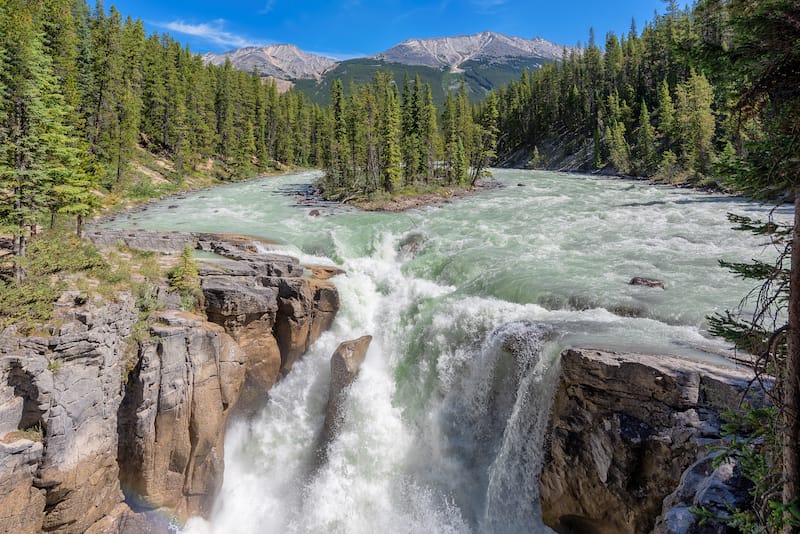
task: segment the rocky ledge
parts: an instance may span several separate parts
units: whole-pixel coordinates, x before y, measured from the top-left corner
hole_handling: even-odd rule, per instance
[[[337,290],[326,278],[337,273],[329,269],[305,269],[295,258],[263,252],[257,241],[244,237],[92,229],[89,236],[101,245],[115,245],[120,241],[132,247],[168,253],[180,252],[186,244],[219,254],[221,258],[203,260],[199,268],[207,318],[174,309],[163,310],[151,319],[149,340],[138,345],[127,343],[138,314],[133,297],[122,293],[113,302],[89,301],[67,293],[57,307],[55,326],[36,337],[0,336],[0,532],[35,532],[84,533],[167,531],[163,518],[207,513],[222,481],[224,432],[229,416],[238,409],[245,413],[265,403],[268,390],[332,323],[340,304]],[[158,526],[151,519],[161,518]]]
[[[720,513],[727,513],[727,506],[747,497],[747,487],[734,464],[713,467],[708,447],[722,442],[720,414],[738,407],[743,399],[760,402],[748,387],[752,378],[750,370],[715,365],[673,357],[581,349],[564,351],[561,362],[562,370],[551,413],[547,450],[540,482],[544,521],[561,533],[581,532],[604,534],[659,532],[663,534],[725,532],[709,525],[699,526],[699,518],[688,511],[690,506],[703,506]]]

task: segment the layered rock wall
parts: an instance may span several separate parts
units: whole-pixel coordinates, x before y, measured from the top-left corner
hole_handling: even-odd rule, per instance
[[[120,441],[119,452],[122,482],[127,492],[141,506],[152,508],[166,508],[182,518],[195,513],[206,514],[222,480],[224,432],[228,415],[238,399],[245,372],[245,357],[235,341],[220,327],[188,313],[172,311],[160,314],[157,323],[150,329],[155,341],[144,346],[138,363],[129,381],[119,420]]]
[[[546,523],[565,532],[643,533],[652,531],[667,496],[675,490],[688,468],[708,455],[708,446],[720,441],[720,413],[740,405],[752,377],[748,370],[713,365],[666,356],[616,353],[592,350],[567,350],[562,355],[562,373],[554,401],[549,427],[548,451],[540,481],[543,517]]]
[[[113,302],[84,301],[69,293],[58,304],[53,325],[42,336],[18,337],[12,327],[0,335],[0,533],[57,532],[61,533],[166,532],[165,511],[180,518],[208,512],[222,480],[224,430],[229,416],[242,398],[253,407],[263,403],[270,388],[332,323],[339,305],[335,285],[307,273],[295,258],[260,252],[260,244],[248,238],[195,234],[92,230],[89,235],[97,244],[114,246],[121,242],[131,247],[168,253],[180,252],[186,244],[225,256],[214,260],[205,260],[200,269],[208,319],[176,310],[159,312],[150,325],[150,340],[137,348],[127,342],[139,313],[130,294],[119,295]],[[135,356],[136,365],[129,374],[126,356]],[[134,511],[123,502],[123,490]]]
[[[0,340],[0,497],[0,532],[49,532],[82,533],[113,510],[122,499],[117,467],[117,410],[122,399],[122,376],[126,347],[125,341],[137,316],[133,299],[128,294],[118,295],[116,302],[77,306],[67,293],[55,315],[60,326],[45,335],[19,338],[6,331]]]

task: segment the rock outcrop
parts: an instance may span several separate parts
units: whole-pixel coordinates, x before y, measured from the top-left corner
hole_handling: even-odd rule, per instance
[[[684,473],[676,490],[664,499],[663,514],[657,520],[653,534],[727,534],[733,530],[715,521],[706,521],[701,524],[704,518],[692,512],[692,508],[703,509],[717,517],[724,517],[730,514],[731,509],[747,509],[753,500],[749,493],[753,484],[744,477],[735,461],[728,460],[715,467],[715,454],[710,454],[693,463]]]
[[[126,347],[125,342],[137,317],[133,298],[126,294],[119,295],[116,302],[101,304],[93,302],[80,306],[74,305],[74,295],[66,294],[57,307],[56,316],[58,327],[53,327],[49,334],[24,338],[12,336],[8,330],[0,338],[0,439],[0,525],[0,532],[47,532],[81,533],[114,509],[122,500],[116,459],[118,442],[117,427],[117,410],[122,399],[122,377]]]
[[[28,337],[19,337],[13,327],[0,332],[0,532],[31,533],[43,531],[65,533],[167,532],[169,515],[179,518],[208,512],[222,480],[224,432],[227,420],[244,394],[262,403],[269,388],[332,322],[338,309],[338,294],[331,282],[303,275],[307,272],[295,258],[262,252],[261,243],[246,237],[91,229],[90,236],[97,244],[115,246],[120,242],[134,248],[175,253],[188,245],[220,254],[224,258],[205,260],[199,268],[209,319],[176,310],[161,311],[150,322],[150,340],[137,347],[127,341],[139,316],[133,296],[126,293],[104,303],[68,292],[59,302],[48,332]]]
[[[329,278],[343,271],[333,268],[312,267],[310,279],[303,276],[306,270],[295,258],[279,255],[254,251],[244,243],[201,240],[198,246],[228,258],[203,260],[200,266],[201,283],[205,299],[206,312],[210,321],[220,324],[237,342],[244,352],[247,362],[246,381],[240,406],[242,410],[252,409],[265,399],[265,394],[278,379],[288,373],[292,366],[333,322],[339,307],[339,294]]]
[[[335,439],[340,424],[343,417],[342,404],[347,389],[357,377],[372,340],[372,336],[364,336],[355,340],[342,342],[332,356],[330,362],[331,372],[328,398],[324,423],[319,445],[320,456],[324,457],[326,446]]]
[[[222,481],[224,432],[230,411],[238,399],[245,375],[245,358],[240,348],[222,327],[188,313],[173,311],[160,314],[150,330],[154,340],[141,349],[139,362],[130,379],[119,419],[120,436],[119,457],[123,486],[133,499],[150,508],[167,508],[183,519],[194,513],[207,514]]]
[[[167,508],[181,518],[191,515],[207,515],[222,481],[224,429],[232,411],[245,415],[252,413],[265,402],[270,388],[332,323],[339,306],[338,292],[331,282],[304,277],[305,270],[295,258],[260,251],[257,243],[247,238],[194,234],[193,246],[222,257],[200,260],[199,269],[207,319],[176,312],[162,313],[150,330],[155,343],[145,346],[129,387],[120,420],[124,446],[120,448],[123,482],[130,499],[146,509]]]
[[[665,289],[665,284],[663,280],[656,279],[643,277],[635,277],[630,280],[629,285],[640,286],[644,287]]]
[[[752,376],[749,371],[666,356],[615,353],[590,350],[567,350],[562,355],[562,375],[555,397],[551,416],[548,449],[540,482],[543,516],[546,523],[567,532],[640,533],[652,531],[665,498],[676,489],[685,471],[708,454],[707,446],[721,440],[719,413],[738,406]]]

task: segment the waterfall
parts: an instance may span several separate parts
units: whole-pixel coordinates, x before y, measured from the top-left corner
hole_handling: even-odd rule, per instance
[[[726,212],[791,222],[791,206],[775,210],[731,197],[620,180],[535,171],[495,170],[495,178],[509,186],[438,206],[398,214],[372,213],[330,207],[314,218],[280,190],[316,179],[315,172],[229,185],[152,205],[147,210],[118,217],[113,226],[250,234],[280,242],[279,249],[309,263],[333,262],[347,271],[335,279],[342,306],[331,331],[322,336],[286,378],[271,389],[269,402],[255,421],[234,423],[227,433],[225,482],[209,522],[194,518],[185,530],[192,534],[284,532],[489,533],[546,532],[539,520],[537,479],[559,348],[572,345],[715,360],[726,345],[706,335],[706,316],[734,308],[751,286],[718,268],[718,260],[774,262],[775,252],[761,237],[731,230]],[[340,342],[371,334],[374,338],[358,378],[350,387],[344,407],[346,416],[322,466],[314,470],[314,450],[324,418],[329,376],[329,359]],[[665,290],[628,285],[634,275],[663,279]]]
[[[289,375],[272,389],[268,404],[254,421],[233,423],[227,435],[225,481],[210,521],[190,520],[186,533],[339,532],[345,533],[498,532],[544,532],[539,518],[537,477],[541,466],[541,447],[552,390],[553,347],[550,329],[526,320],[495,327],[505,315],[516,319],[525,312],[497,301],[465,302],[460,297],[450,298],[454,288],[405,275],[400,261],[405,255],[395,235],[385,234],[376,240],[373,255],[346,262],[347,274],[336,279],[343,305],[332,330],[324,334]],[[358,379],[352,384],[344,406],[345,417],[336,440],[329,445],[327,463],[314,470],[315,445],[323,423],[330,371],[329,359],[339,342],[366,334],[375,336]]]

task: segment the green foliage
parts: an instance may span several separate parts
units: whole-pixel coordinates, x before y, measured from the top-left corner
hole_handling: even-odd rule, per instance
[[[676,9],[657,17],[638,33],[634,30],[621,37],[608,33],[603,51],[594,44],[579,53],[566,50],[561,62],[546,65],[522,76],[498,92],[499,132],[497,151],[501,161],[538,146],[553,146],[563,150],[552,150],[549,165],[579,169],[608,167],[622,174],[634,173],[670,182],[717,183],[715,161],[718,148],[730,141],[741,156],[744,130],[736,121],[732,107],[734,89],[745,80],[719,68],[721,51],[730,46],[731,33],[726,24],[729,3],[702,0],[692,9]],[[592,138],[591,154],[586,142]]]
[[[0,280],[0,327],[16,323],[24,333],[31,330],[35,325],[49,320],[52,316],[54,303],[68,286],[59,276],[72,273],[85,273],[91,276],[112,271],[94,246],[62,232],[54,232],[32,240],[26,257],[14,259],[26,270],[27,275],[24,281]],[[71,250],[69,254],[64,253],[65,249]]]
[[[37,324],[48,320],[52,317],[53,305],[67,287],[62,283],[53,283],[48,280],[44,284],[40,279],[28,279],[25,283],[9,282],[0,281],[0,328],[17,323],[22,333],[28,332]]]
[[[527,166],[533,169],[539,169],[544,168],[546,164],[546,160],[544,156],[540,152],[538,146],[534,146],[529,159]]]
[[[626,139],[626,131],[624,123],[620,122],[616,122],[612,126],[608,126],[606,130],[606,136],[607,150],[609,154],[609,160],[620,173],[625,174],[630,174],[632,170],[630,148]]]
[[[729,514],[723,515],[715,514],[701,508],[693,508],[692,511],[705,519],[717,521],[742,532],[753,533],[781,532],[784,522],[784,507],[780,501],[781,476],[780,461],[782,443],[780,413],[774,406],[756,406],[745,404],[735,411],[729,411],[723,414],[722,435],[727,438],[724,445],[714,448],[717,455],[713,463],[715,467],[727,461],[734,461],[744,477],[751,481],[753,485],[750,494],[754,500],[751,508],[739,510],[730,510]]]
[[[497,103],[495,95],[490,95],[485,104],[477,108],[470,106],[464,85],[456,96],[448,95],[439,129],[438,112],[433,102],[432,89],[418,77],[412,81],[406,78],[401,95],[391,81],[390,74],[378,72],[370,85],[353,85],[346,97],[341,81],[333,82],[329,146],[325,166],[325,175],[320,184],[325,198],[349,200],[396,192],[405,186],[428,185],[471,185],[484,174],[484,170],[494,159],[498,128]]]
[[[187,245],[178,258],[176,265],[167,272],[167,276],[170,290],[177,292],[181,297],[181,304],[184,309],[194,311],[202,308],[202,292],[200,286],[200,278],[198,273],[196,261],[194,260],[192,248]]]
[[[654,176],[654,178],[661,182],[670,183],[675,183],[680,182],[683,175],[683,172],[681,168],[677,163],[677,155],[669,149],[662,154],[660,163]]]
[[[32,426],[12,432],[6,437],[6,441],[13,441],[19,439],[24,439],[36,442],[42,442],[44,438],[44,433],[41,424],[36,424]]]
[[[40,277],[64,272],[73,273],[89,271],[95,273],[109,270],[109,266],[95,246],[74,236],[56,231],[33,240],[30,245],[28,257],[21,261],[31,277]],[[64,253],[65,249],[70,251],[69,255]]]

